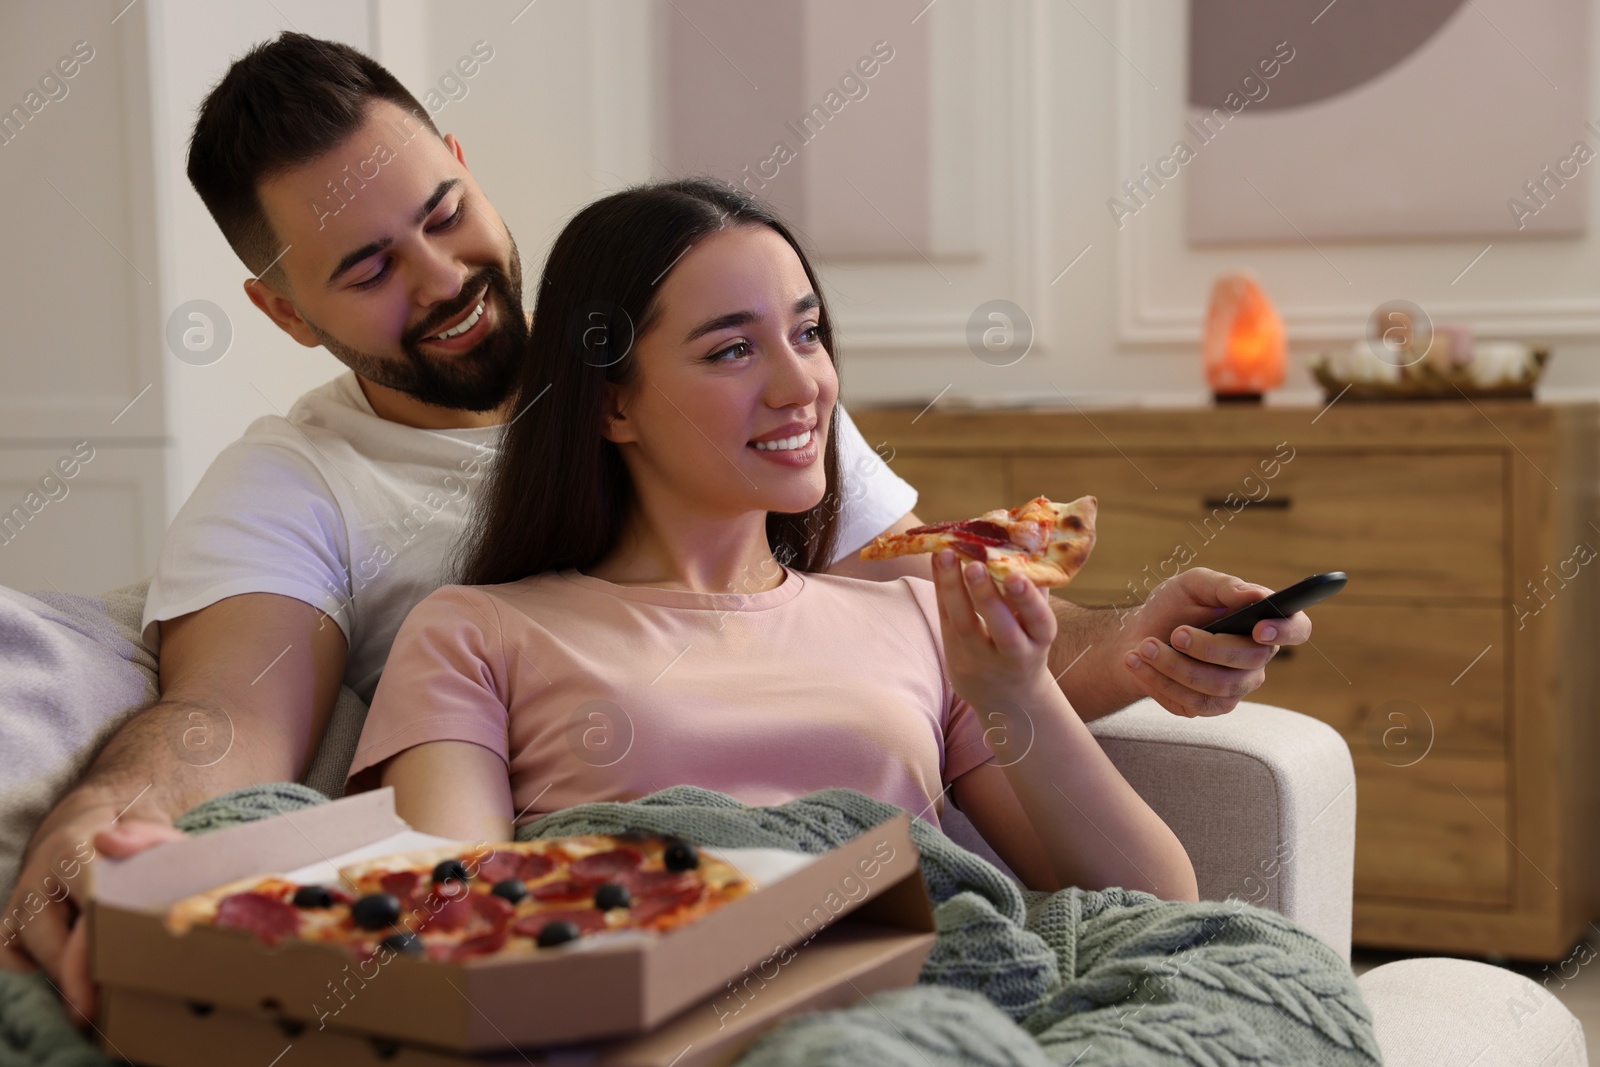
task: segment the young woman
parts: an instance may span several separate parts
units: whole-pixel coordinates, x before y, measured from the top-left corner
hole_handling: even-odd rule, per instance
[[[1056,623],[1043,592],[1026,582],[1001,592],[977,563],[964,570],[950,552],[935,560],[935,578],[872,582],[827,575],[839,523],[840,471],[830,420],[839,394],[830,320],[815,274],[791,232],[760,204],[729,188],[704,180],[651,185],[610,196],[579,212],[553,245],[537,300],[520,415],[507,426],[498,464],[482,490],[461,584],[442,587],[415,607],[396,637],[351,769],[352,786],[393,785],[401,815],[421,830],[461,839],[508,840],[515,824],[585,801],[631,799],[674,784],[698,784],[762,806],[831,786],[853,787],[935,823],[953,800],[1016,873],[1033,888],[1128,886],[1173,899],[1196,899],[1194,872],[1180,843],[1112,766],[1045,666]]]

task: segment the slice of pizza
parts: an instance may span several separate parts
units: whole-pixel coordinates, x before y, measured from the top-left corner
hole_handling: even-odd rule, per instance
[[[525,955],[599,932],[633,929],[661,933],[691,922],[755,888],[735,867],[679,839],[649,835],[594,835],[535,841],[440,847],[377,858],[342,868],[337,885],[299,885],[277,876],[247,878],[179,901],[168,912],[167,927],[176,934],[203,925],[244,931],[270,945],[293,939],[339,944],[364,957],[408,954],[443,962]]]
[[[1036,585],[1047,588],[1067,585],[1087,560],[1095,541],[1096,497],[1085,496],[1068,503],[1054,503],[1041,495],[1017,508],[993,510],[975,519],[939,522],[916,527],[902,533],[880,535],[861,550],[860,559],[870,560],[936,552],[949,548],[964,557],[984,563],[997,584],[1012,574],[1021,574]]]

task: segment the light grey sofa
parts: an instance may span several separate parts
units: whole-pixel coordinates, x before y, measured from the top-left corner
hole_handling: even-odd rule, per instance
[[[1145,701],[1093,723],[1091,728],[1119,769],[1181,838],[1196,868],[1201,895],[1208,900],[1238,899],[1273,909],[1301,923],[1349,958],[1356,798],[1349,748],[1334,730],[1307,715],[1247,702],[1228,715],[1189,721]],[[9,892],[17,854],[33,826],[70,782],[106,733],[156,694],[155,659],[137,635],[146,582],[98,596],[25,595],[0,587],[0,891]],[[1451,959],[1412,959],[1377,967],[1359,978],[1387,1063],[1395,1067],[1587,1067],[1583,1030],[1575,1017],[1543,988],[1517,974],[1485,964]],[[307,781],[326,792],[340,788],[366,711],[359,697],[345,687]],[[959,813],[950,808],[946,829],[969,848],[995,858]]]

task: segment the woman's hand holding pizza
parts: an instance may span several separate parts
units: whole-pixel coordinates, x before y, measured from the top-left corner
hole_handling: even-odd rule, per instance
[[[1086,562],[1095,542],[1098,500],[1086,495],[1064,505],[1039,497],[1018,508],[994,510],[974,519],[899,527],[867,544],[860,557],[869,561],[931,552],[948,660],[957,691],[976,707],[998,700],[1017,706],[1023,696],[1039,697],[1038,675],[1050,676],[1039,649],[1057,639],[1058,617],[1067,621],[1061,648],[1056,649],[1063,691],[1081,718],[1094,718],[1148,695],[1172,713],[1188,717],[1226,713],[1265,682],[1265,666],[1281,646],[1308,642],[1312,625],[1305,614],[1258,623],[1250,638],[1205,633],[1200,627],[1271,594],[1271,590],[1203,567],[1185,571],[1157,586],[1137,609],[1127,611],[1087,610],[1065,600],[1052,600],[1036,585],[1065,586]],[[1020,590],[997,593],[993,578],[1022,579]],[[1073,665],[1093,648],[1098,650],[1085,668],[1067,675]],[[963,569],[976,572],[970,580],[961,579]]]
[[[1008,575],[1000,589],[982,563],[962,564],[953,550],[935,553],[933,567],[946,663],[955,690],[978,712],[993,759],[955,780],[955,800],[981,830],[1003,836],[1017,831],[1020,817],[1027,824],[1014,842],[1041,884],[1134,887],[1171,899],[1196,900],[1198,895],[1193,868],[1177,838],[1117,771],[1051,675],[1047,657],[1058,628],[1048,593],[1018,574]]]
[[[1029,707],[1055,687],[1049,673],[1047,657],[1058,628],[1046,592],[1016,573],[1005,579],[1003,595],[982,563],[963,561],[948,548],[934,555],[933,568],[947,666],[955,689],[970,705],[987,712]]]

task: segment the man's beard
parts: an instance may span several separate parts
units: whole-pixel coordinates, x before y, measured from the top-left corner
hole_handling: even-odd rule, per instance
[[[344,344],[309,319],[304,320],[323,345],[356,374],[429,405],[478,412],[491,411],[503,405],[515,390],[527,351],[528,329],[521,297],[522,272],[515,242],[511,246],[509,276],[494,265],[473,273],[463,285],[460,297],[402,335],[400,345],[405,361],[375,356]],[[499,296],[496,327],[474,349],[444,357],[434,357],[423,351],[420,344],[483,300],[487,303]]]

